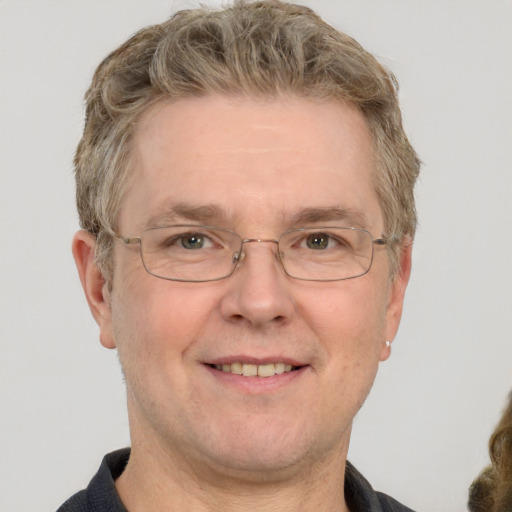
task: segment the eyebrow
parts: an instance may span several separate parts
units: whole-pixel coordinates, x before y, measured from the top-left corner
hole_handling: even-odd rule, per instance
[[[225,221],[227,216],[223,208],[214,204],[196,206],[183,203],[179,203],[171,207],[166,207],[159,210],[146,221],[147,227],[161,226],[179,221],[190,221],[206,223],[219,222]]]
[[[146,226],[150,227],[163,226],[177,222],[188,221],[204,223],[211,225],[226,224],[229,218],[225,209],[220,206],[215,204],[200,205],[192,205],[183,203],[179,203],[171,207],[166,207],[159,210],[147,220]],[[335,221],[340,222],[347,227],[367,228],[368,224],[367,218],[362,211],[351,208],[345,208],[337,206],[330,206],[326,207],[316,207],[304,208],[292,215],[287,223],[291,227]],[[276,212],[284,219],[288,216],[282,212]]]
[[[367,228],[368,222],[366,217],[362,211],[351,208],[334,207],[330,207],[304,208],[292,216],[291,223],[294,225],[305,225],[314,223],[338,221],[343,223],[347,227]]]

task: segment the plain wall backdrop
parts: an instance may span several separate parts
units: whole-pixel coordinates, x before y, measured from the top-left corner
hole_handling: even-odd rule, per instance
[[[415,244],[413,270],[402,323],[390,360],[382,365],[371,396],[356,419],[349,457],[374,486],[419,511],[454,512],[464,510],[468,485],[487,462],[487,441],[512,386],[512,214],[512,2],[504,0],[352,0],[330,1],[306,1],[334,25],[352,35],[398,75],[406,131],[425,164],[416,190],[420,224]],[[5,0],[0,5],[0,511],[4,512],[52,511],[74,492],[86,486],[106,452],[129,444],[123,383],[115,352],[103,349],[83,296],[70,251],[71,238],[78,225],[74,204],[72,158],[83,124],[82,97],[100,60],[142,26],[163,21],[173,10],[197,5],[193,1]]]

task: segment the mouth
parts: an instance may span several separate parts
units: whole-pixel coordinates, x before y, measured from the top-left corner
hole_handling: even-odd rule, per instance
[[[253,364],[237,362],[234,362],[229,364],[209,364],[210,367],[225,373],[229,373],[246,377],[259,377],[266,378],[284,374],[299,370],[302,366],[293,366],[290,364],[282,362],[259,364]]]

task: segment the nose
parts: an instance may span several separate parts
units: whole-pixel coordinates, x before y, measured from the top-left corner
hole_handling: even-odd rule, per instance
[[[229,279],[228,289],[222,300],[221,309],[224,318],[228,321],[248,325],[252,327],[260,327],[272,324],[284,324],[290,319],[294,311],[294,307],[290,292],[290,279],[285,273],[278,259],[276,240],[267,240],[245,239],[240,261],[234,273]]]

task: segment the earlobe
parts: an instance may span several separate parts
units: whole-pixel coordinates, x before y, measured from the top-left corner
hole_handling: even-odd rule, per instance
[[[90,310],[100,329],[100,340],[103,346],[107,348],[115,348],[115,342],[112,330],[111,316],[110,293],[105,279],[96,263],[95,254],[96,239],[93,235],[84,230],[80,230],[75,235],[72,242],[72,251],[82,285]]]
[[[386,315],[386,340],[392,341],[395,337],[399,326],[402,313],[406,288],[410,277],[412,262],[412,242],[408,241],[403,244],[401,250],[399,263],[397,272],[391,284]],[[388,358],[390,354],[390,347],[386,346],[383,349],[381,359],[384,360]]]
[[[385,361],[390,357],[391,353],[391,343],[390,341],[386,341],[383,345],[381,350],[380,361]]]

